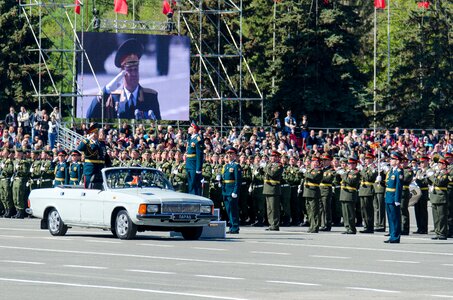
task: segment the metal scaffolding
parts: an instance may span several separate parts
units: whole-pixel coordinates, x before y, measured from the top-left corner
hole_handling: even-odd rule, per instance
[[[243,15],[242,0],[201,0],[197,1],[187,0],[176,1],[175,22],[170,18],[165,22],[135,20],[135,0],[133,7],[133,20],[103,19],[97,15],[94,5],[87,0],[79,0],[81,8],[79,14],[74,13],[75,4],[73,0],[21,0],[18,4],[34,36],[37,48],[28,51],[39,51],[39,77],[31,79],[40,110],[49,97],[58,98],[60,110],[63,98],[72,98],[72,116],[75,116],[76,97],[84,97],[83,78],[77,84],[77,56],[91,64],[84,50],[83,43],[83,32],[97,30],[101,31],[182,34],[187,34],[192,40],[191,67],[191,77],[192,101],[198,101],[200,124],[202,119],[201,112],[204,101],[220,101],[221,105],[220,124],[211,124],[224,127],[224,101],[233,101],[239,105],[239,125],[242,125],[242,107],[244,101],[260,101],[261,113],[261,126],[263,122],[263,97],[243,53],[242,25]],[[64,76],[62,85],[57,87],[54,70],[49,66],[54,66],[62,73],[57,76]],[[50,50],[41,47],[43,38],[50,38],[54,44]],[[48,76],[52,85],[50,89],[42,86],[43,76]],[[246,76],[251,88],[244,89],[244,80]],[[74,45],[67,46],[70,37]],[[53,32],[46,32],[46,28],[51,28]],[[34,26],[36,17],[40,20]],[[90,69],[96,80],[96,74]],[[80,39],[76,33],[81,32]],[[56,27],[59,32],[54,32]]]

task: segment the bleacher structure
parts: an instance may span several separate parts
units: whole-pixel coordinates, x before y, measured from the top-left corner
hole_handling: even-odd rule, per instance
[[[174,16],[166,22],[143,20],[100,19],[92,2],[79,0],[81,7],[79,15],[74,12],[74,0],[22,0],[18,2],[21,13],[33,34],[37,47],[28,51],[39,51],[39,77],[32,79],[40,110],[44,104],[58,100],[61,109],[62,104],[71,102],[73,121],[75,116],[77,98],[86,96],[82,86],[77,85],[77,54],[90,63],[83,46],[83,39],[78,38],[77,32],[100,31],[154,34],[184,34],[192,39],[191,68],[191,102],[198,101],[200,122],[203,104],[207,101],[221,101],[220,124],[208,124],[223,127],[223,102],[232,101],[239,106],[239,123],[242,123],[242,106],[244,101],[260,101],[261,111],[261,123],[263,123],[263,96],[243,52],[242,26],[243,16],[242,0],[216,0],[206,1],[180,0],[175,2],[176,6]],[[61,85],[55,84],[54,75],[50,66],[54,66],[66,74]],[[50,38],[53,42],[53,49],[45,49],[41,47],[42,38]],[[43,77],[47,75],[52,83],[51,88],[42,86]],[[244,79],[247,78],[253,88],[244,89]],[[60,135],[65,136],[67,134],[62,127]],[[53,32],[46,32],[47,28],[52,28]],[[73,46],[67,46],[72,39]],[[98,83],[99,93],[101,93],[101,88]],[[71,140],[75,137],[67,137]]]

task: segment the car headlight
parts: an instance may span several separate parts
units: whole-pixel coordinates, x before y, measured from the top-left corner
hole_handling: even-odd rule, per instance
[[[147,213],[155,213],[159,212],[159,205],[155,204],[151,205],[147,205]]]
[[[211,209],[212,210],[210,205],[202,205],[200,211],[202,213],[206,213],[204,214],[211,213]]]

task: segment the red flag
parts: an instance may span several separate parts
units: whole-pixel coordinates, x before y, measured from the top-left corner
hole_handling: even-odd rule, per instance
[[[386,4],[385,0],[375,0],[374,3],[375,8],[380,9],[384,9],[386,8]]]
[[[165,15],[169,15],[167,14],[172,13],[173,15],[173,11],[171,7],[169,2],[166,0],[164,0],[163,3],[162,13]]]
[[[328,5],[329,4],[329,0],[323,0],[324,5]]]
[[[75,4],[76,6],[74,8],[74,12],[78,14],[80,14],[81,9],[79,0],[75,0]]]
[[[114,0],[114,10],[116,13],[123,14],[127,15],[128,13],[128,5],[126,0]]]
[[[429,9],[430,3],[429,1],[424,1],[422,2],[418,2],[418,7],[420,8]]]

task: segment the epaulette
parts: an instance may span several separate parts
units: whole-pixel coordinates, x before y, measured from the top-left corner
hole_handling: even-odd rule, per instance
[[[150,93],[155,94],[159,93],[155,90],[150,88],[143,88],[142,86],[142,91],[145,93]]]
[[[122,91],[122,89],[118,89],[113,91],[112,90],[111,94],[120,95],[121,95]]]

